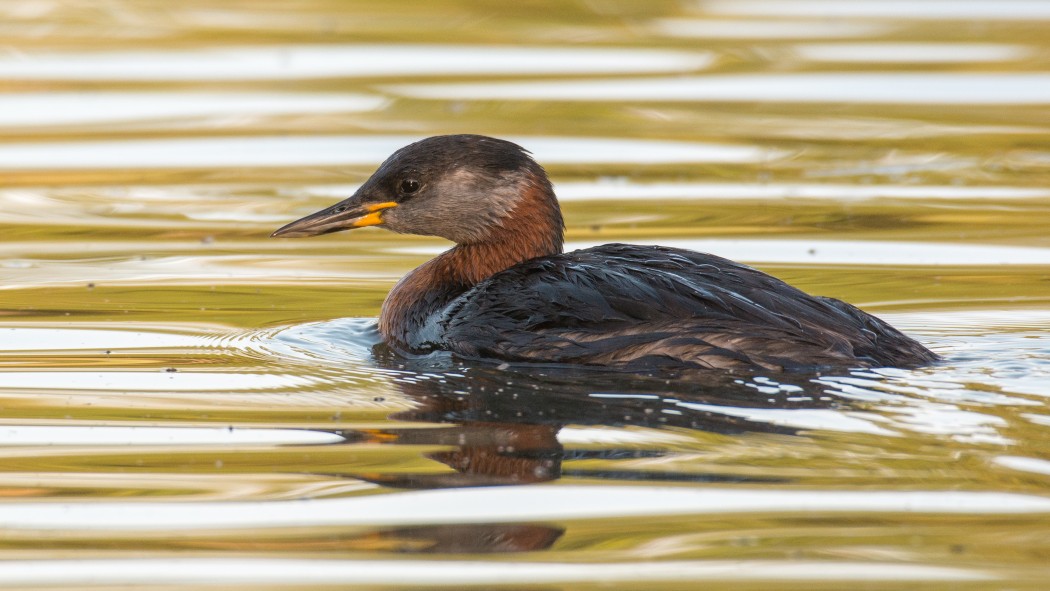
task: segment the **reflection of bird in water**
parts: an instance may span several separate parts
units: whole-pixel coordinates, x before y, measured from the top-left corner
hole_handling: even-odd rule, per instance
[[[408,274],[392,289],[383,306],[378,327],[387,343],[400,352],[416,354],[444,349],[466,359],[594,365],[631,371],[667,371],[697,369],[800,369],[841,366],[908,366],[936,360],[935,354],[877,318],[839,300],[811,296],[755,269],[713,255],[666,247],[612,244],[562,254],[563,223],[559,205],[544,170],[521,147],[509,142],[477,135],[452,135],[425,139],[396,151],[351,198],[280,228],[273,236],[310,236],[376,224],[401,233],[441,236],[456,242],[456,246]]]
[[[667,380],[607,372],[581,371],[565,368],[550,370],[525,367],[502,370],[491,366],[434,368],[428,359],[403,367],[414,379],[394,382],[399,392],[413,402],[415,407],[389,416],[412,426],[336,431],[349,442],[420,447],[427,458],[448,466],[452,471],[387,470],[355,473],[353,477],[395,488],[437,488],[536,484],[568,476],[587,479],[710,482],[778,482],[781,478],[760,474],[726,474],[704,471],[678,473],[651,468],[641,472],[610,468],[620,460],[660,457],[668,452],[658,445],[637,447],[637,439],[621,444],[615,436],[609,443],[582,449],[566,450],[558,438],[564,426],[614,428],[606,433],[619,433],[621,428],[686,430],[735,436],[747,433],[762,433],[786,436],[797,434],[798,429],[740,415],[732,410],[761,409],[816,409],[837,407],[838,402],[819,395],[823,386],[802,381],[791,396],[755,397],[755,390],[739,380],[717,374],[701,382],[678,381],[670,385]],[[609,465],[564,469],[564,460],[598,460]],[[394,357],[377,347],[377,364],[389,367]],[[441,379],[416,379],[432,371],[440,371]]]
[[[414,407],[389,416],[409,424],[332,430],[344,438],[348,454],[355,454],[354,446],[402,446],[448,468],[443,470],[404,461],[376,463],[373,470],[354,470],[344,475],[399,490],[528,485],[568,478],[567,484],[620,482],[770,484],[791,482],[783,474],[767,475],[768,466],[722,470],[716,460],[689,467],[666,461],[683,452],[660,437],[647,440],[653,429],[692,430],[733,438],[756,433],[785,438],[798,433],[796,429],[708,410],[717,408],[794,409],[832,408],[838,404],[819,395],[825,387],[793,374],[792,396],[756,397],[752,388],[729,376],[716,374],[701,382],[676,381],[567,367],[554,369],[523,367],[501,370],[493,366],[464,366],[447,359],[439,368],[433,358],[404,360],[380,345],[375,349],[377,365],[412,378],[391,383]],[[367,530],[325,542],[325,546],[376,552],[431,553],[510,553],[547,550],[573,526],[554,520],[536,522],[501,522],[423,525]],[[565,445],[558,439],[566,427],[613,436],[584,442],[578,439]],[[688,453],[703,455],[706,445],[721,446],[704,436]],[[704,404],[704,410],[690,410],[688,403]],[[764,440],[765,454],[775,440]],[[616,396],[593,395],[616,390]]]

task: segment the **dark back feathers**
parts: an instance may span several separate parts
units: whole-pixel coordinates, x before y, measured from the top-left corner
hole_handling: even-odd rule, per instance
[[[534,259],[493,275],[453,301],[439,322],[444,331],[439,347],[469,358],[496,358],[510,361],[591,364],[633,371],[702,368],[740,369],[759,367],[776,370],[852,366],[906,366],[931,361],[937,356],[886,323],[836,299],[811,296],[767,274],[717,256],[667,247],[609,244],[589,249]]]

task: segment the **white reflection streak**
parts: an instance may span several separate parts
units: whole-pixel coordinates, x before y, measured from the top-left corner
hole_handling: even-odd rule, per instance
[[[985,245],[904,242],[884,241],[741,239],[659,239],[659,245],[717,254],[730,259],[760,263],[782,263],[922,266],[957,265],[966,266],[983,265],[1050,265],[1050,248],[1021,247]],[[418,255],[431,255],[446,251],[447,246],[392,247],[389,252]],[[594,247],[606,241],[572,241],[565,244],[566,251]],[[638,244],[647,244],[645,240],[638,239]]]
[[[423,138],[416,136],[281,136],[190,138],[85,142],[9,143],[0,146],[0,169],[43,169],[154,168],[250,166],[267,167],[376,165],[397,149]],[[760,162],[779,155],[776,151],[747,145],[713,144],[693,142],[597,138],[545,137],[508,137],[530,150],[538,161],[548,164],[651,164],[713,162]]]
[[[1033,458],[1018,456],[1001,456],[994,458],[993,462],[998,465],[1009,469],[1045,475],[1050,475],[1050,461],[1042,459]]]
[[[883,18],[897,20],[920,19],[945,20],[976,19],[985,20],[1015,20],[1050,19],[1050,3],[1030,0],[997,0],[993,2],[986,0],[854,0],[847,2],[836,0],[699,0],[698,7],[708,13],[742,15],[794,17],[816,17],[828,19],[845,17],[864,18]]]
[[[858,185],[827,183],[746,183],[668,182],[636,183],[626,179],[609,177],[593,181],[573,182],[556,182],[556,190],[559,201],[601,201],[651,199],[695,200],[790,199],[832,200],[837,201],[887,199],[942,199],[961,200],[1050,198],[1050,188],[1001,186],[903,185],[880,184]],[[360,186],[356,184],[310,185],[302,188],[302,192],[317,197],[323,196],[341,199],[353,194]],[[19,195],[17,191],[0,192],[0,198]]]
[[[652,21],[652,26],[657,32],[668,36],[686,38],[731,39],[804,39],[866,37],[886,33],[893,30],[896,26],[889,24],[851,21],[853,22],[819,20],[764,20],[752,19],[746,20],[716,19],[664,18]]]
[[[155,80],[159,81],[299,79],[333,77],[371,77],[479,75],[661,73],[704,69],[714,61],[713,55],[703,52],[641,49],[559,47],[529,47],[441,45],[287,45],[204,49],[188,51],[158,51],[24,54],[0,57],[0,78],[19,79],[102,80]]]
[[[768,580],[945,581],[993,580],[995,576],[979,570],[897,563],[870,563],[835,561],[674,561],[658,562],[576,563],[481,561],[362,560],[214,558],[124,559],[4,561],[0,576],[0,585],[68,585],[89,583],[93,585],[226,584],[292,585],[296,586],[324,584],[451,586],[476,585],[496,586],[571,583],[636,583],[725,580]]]
[[[308,445],[331,444],[344,442],[345,438],[333,433],[303,429],[243,429],[188,427],[120,427],[88,426],[0,426],[0,446],[132,446],[155,445],[172,446],[195,445]]]
[[[796,46],[795,52],[805,59],[817,61],[857,63],[956,63],[995,62],[1022,59],[1034,53],[1031,49],[1020,45],[961,43],[827,43]]]
[[[56,328],[0,327],[0,351],[54,351],[91,350],[95,351],[125,349],[203,347],[208,345],[208,338],[181,334],[127,330],[71,329]]]
[[[359,112],[377,110],[386,104],[386,98],[349,94],[261,93],[127,92],[100,92],[96,93],[29,93],[0,95],[0,126],[63,125],[123,121],[218,116],[244,116]]]
[[[971,310],[948,310],[932,313],[928,311],[916,312],[897,312],[893,314],[894,324],[905,324],[916,328],[925,327],[929,330],[964,332],[985,330],[997,332],[1024,329],[1036,330],[1043,332],[1050,330],[1050,310],[1027,309],[1022,312],[1015,310],[987,309],[975,309]],[[878,373],[884,375],[891,375],[901,370],[881,369]],[[1046,424],[1050,425],[1050,416]]]
[[[895,406],[884,407],[880,410],[893,415],[894,424],[914,432],[948,436],[958,441],[978,441],[1000,445],[1007,445],[1014,443],[998,433],[995,427],[1005,427],[1008,423],[1001,417],[963,410],[949,404],[926,403],[920,406],[907,407]]]
[[[670,432],[651,429],[615,428],[603,428],[567,427],[560,430],[557,435],[558,442],[564,445],[603,444],[636,444],[657,445],[686,444],[692,440],[684,436]],[[639,396],[624,396],[624,398],[642,398]],[[655,400],[660,398],[654,395]]]
[[[1042,425],[1050,426],[1050,416],[1041,415],[1028,413],[1021,415],[1026,419],[1034,423]]]
[[[705,252],[717,252],[727,258],[782,263],[806,262],[820,264],[918,265],[971,265],[1050,264],[1050,249],[1044,248],[1006,246],[880,241],[820,240],[698,240],[660,240],[661,245]]]
[[[124,260],[91,264],[86,261],[35,261],[15,272],[9,272],[8,280],[0,286],[0,290],[24,288],[30,286],[84,284],[93,281],[102,281],[108,284],[167,284],[192,285],[219,280],[225,283],[286,280],[312,280],[321,281],[335,277],[376,277],[375,272],[355,273],[350,267],[340,270],[304,269],[299,264],[290,264],[288,260],[268,260],[262,257],[240,256],[215,256],[211,257],[165,257],[143,260]],[[314,261],[324,261],[321,256]],[[339,257],[328,257],[338,261]]]
[[[877,416],[859,412],[847,413],[826,409],[772,409],[732,407],[683,402],[678,402],[678,406],[696,410],[744,418],[752,421],[803,429],[829,430],[833,431],[863,433],[892,436],[897,433],[875,425],[872,420]]]
[[[1050,189],[1037,187],[921,185],[869,185],[780,183],[774,184],[752,183],[636,183],[625,181],[600,181],[596,182],[561,182],[556,185],[559,201],[662,199],[728,199],[780,199],[867,200],[883,198],[904,199],[1021,199],[1050,197]],[[356,187],[341,186],[331,193],[335,195],[350,195]]]
[[[270,390],[303,387],[313,383],[313,379],[289,375],[246,373],[135,371],[89,372],[73,371],[30,372],[0,372],[0,384],[6,390],[90,390],[156,392],[193,392]]]
[[[418,84],[389,85],[383,89],[394,94],[414,98],[452,100],[544,100],[617,102],[624,101],[653,101],[690,102],[694,101],[823,102],[873,104],[954,104],[963,105],[996,104],[1041,105],[1050,102],[1050,73],[960,73],[926,72],[865,73],[836,72],[829,73],[713,75],[715,76],[545,82]]]
[[[579,520],[672,515],[709,515],[753,512],[822,514],[846,512],[981,515],[1050,514],[1050,497],[994,492],[933,491],[767,490],[625,486],[547,485],[403,492],[344,498],[262,502],[109,502],[0,504],[0,529],[94,531],[204,530],[297,527],[383,526],[523,522],[563,519]]]

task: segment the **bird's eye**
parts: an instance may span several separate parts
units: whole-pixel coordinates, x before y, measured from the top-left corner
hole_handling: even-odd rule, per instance
[[[335,206],[334,212],[337,213],[341,213],[347,210],[349,208],[345,205],[340,205],[336,207]]]
[[[406,179],[401,181],[399,188],[402,194],[408,194],[415,193],[421,186],[419,181],[414,179]]]

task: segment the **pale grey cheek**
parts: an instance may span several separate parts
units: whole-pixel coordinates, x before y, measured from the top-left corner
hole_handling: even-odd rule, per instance
[[[477,214],[458,208],[447,209],[439,211],[433,210],[411,210],[406,208],[394,210],[384,217],[385,226],[390,230],[400,233],[423,235],[438,236],[460,243],[476,242],[482,240],[485,234],[484,230],[485,224],[478,218]]]
[[[423,194],[397,208],[391,210],[383,217],[387,227],[396,232],[440,236],[458,243],[474,243],[486,240],[506,222],[506,218],[519,201],[520,179],[512,176],[496,181],[463,170],[459,170],[434,184]]]
[[[435,233],[440,227],[435,218],[430,212],[413,210],[406,206],[402,206],[389,211],[383,216],[384,224],[387,228],[396,232],[425,235],[436,235]]]

